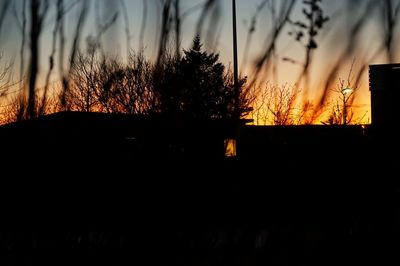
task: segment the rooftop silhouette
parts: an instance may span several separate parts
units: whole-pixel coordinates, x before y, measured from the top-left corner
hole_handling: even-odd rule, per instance
[[[397,214],[398,184],[389,178],[399,170],[397,162],[398,138],[393,134],[386,134],[391,125],[378,123],[381,109],[375,107],[373,117],[379,117],[369,125],[252,126],[243,118],[238,126],[236,119],[166,115],[137,115],[84,112],[61,112],[0,126],[2,169],[15,170],[18,174],[5,177],[9,183],[3,204],[6,215],[6,228],[17,228],[1,235],[2,245],[14,250],[26,246],[34,253],[32,260],[38,262],[62,260],[67,264],[77,260],[98,265],[133,263],[132,255],[153,264],[196,264],[202,261],[215,265],[234,263],[239,265],[272,263],[316,265],[321,263],[332,264],[349,259],[358,263],[373,261],[377,263],[396,259],[391,240],[399,234]],[[234,140],[234,152],[226,157],[227,140]],[[376,106],[387,106],[381,102],[381,97],[371,93]],[[57,252],[50,255],[39,253],[40,249],[51,249]],[[369,181],[366,177],[375,172],[380,176]],[[20,228],[37,228],[20,234]],[[72,246],[72,253],[66,253]]]

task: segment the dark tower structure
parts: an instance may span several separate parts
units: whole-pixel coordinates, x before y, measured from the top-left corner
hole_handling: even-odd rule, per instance
[[[385,127],[396,122],[400,117],[400,64],[384,64],[380,65],[369,65],[369,78],[371,97],[372,125],[381,127]]]

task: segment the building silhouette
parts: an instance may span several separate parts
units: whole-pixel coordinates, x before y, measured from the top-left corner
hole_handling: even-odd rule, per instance
[[[14,182],[3,186],[1,208],[4,219],[8,221],[7,229],[14,225],[18,233],[30,228],[45,228],[38,232],[19,233],[0,239],[13,255],[16,246],[33,247],[32,256],[24,255],[23,259],[39,262],[63,260],[67,262],[85,261],[89,265],[119,265],[134,264],[137,257],[151,265],[236,265],[337,265],[344,261],[360,264],[371,263],[380,264],[398,259],[400,228],[399,188],[389,179],[399,173],[398,156],[386,151],[388,147],[397,152],[399,147],[392,144],[396,134],[386,136],[398,113],[396,106],[399,94],[397,89],[398,65],[370,65],[372,125],[252,126],[241,123],[237,147],[230,149],[227,157],[226,147],[236,138],[236,121],[218,120],[188,120],[176,118],[136,116],[98,113],[62,112],[6,125],[0,127],[0,161],[3,166],[2,179]],[[365,178],[372,173],[379,173],[373,178]],[[68,228],[66,234],[58,228]]]
[[[388,126],[396,121],[400,113],[398,106],[398,102],[400,98],[400,64],[381,64],[377,65],[370,65],[369,70],[369,77],[371,96],[372,124],[379,126]]]
[[[299,265],[334,265],[349,259],[358,262],[382,262],[382,258],[398,259],[397,252],[387,253],[387,246],[397,250],[399,245],[392,247],[391,240],[399,236],[399,227],[391,216],[398,208],[398,195],[393,192],[395,186],[382,186],[388,160],[377,161],[385,153],[372,151],[369,131],[360,126],[252,126],[243,124],[240,129],[236,158],[225,158],[224,144],[235,137],[236,128],[233,121],[213,120],[197,121],[98,113],[62,112],[31,120],[18,122],[0,127],[1,150],[0,161],[4,167],[13,170],[14,174],[3,174],[2,179],[16,181],[11,185],[3,186],[6,200],[2,201],[3,217],[16,227],[16,232],[24,232],[25,228],[41,228],[34,234],[12,236],[4,241],[7,246],[13,245],[10,253],[15,251],[14,246],[38,246],[32,252],[37,262],[63,260],[68,262],[85,261],[89,265],[118,265],[135,264],[134,257],[155,265],[190,265],[198,265],[204,261],[211,261],[210,265]],[[378,170],[380,174],[379,180],[364,177]],[[40,257],[39,249],[47,251]],[[67,228],[65,233],[57,228]],[[18,225],[22,221],[28,225]]]

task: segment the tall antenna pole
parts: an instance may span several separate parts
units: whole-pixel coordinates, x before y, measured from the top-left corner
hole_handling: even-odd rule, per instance
[[[237,123],[239,123],[240,117],[240,112],[239,107],[240,107],[239,103],[240,93],[239,91],[238,68],[237,37],[236,14],[236,0],[232,0],[232,4],[233,30],[233,56],[234,86],[234,95],[235,99],[234,110],[235,119],[237,119]]]

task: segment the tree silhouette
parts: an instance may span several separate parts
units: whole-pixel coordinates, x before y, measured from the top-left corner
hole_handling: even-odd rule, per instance
[[[106,82],[107,78],[104,74],[105,71],[108,64],[104,63],[105,59],[99,58],[96,52],[96,45],[90,41],[88,37],[88,48],[86,54],[80,51],[78,51],[75,63],[74,63],[70,73],[69,86],[69,90],[63,95],[65,98],[65,105],[67,110],[90,112],[99,110],[98,91]]]
[[[105,110],[110,109],[112,112],[116,112],[130,114],[149,114],[155,111],[156,99],[152,85],[152,72],[154,68],[148,60],[144,57],[143,52],[137,53],[131,52],[129,56],[129,61],[127,65],[123,66],[117,62],[114,62],[114,65],[119,65],[119,67],[109,75],[109,79],[107,81],[100,89],[99,101]]]
[[[354,112],[352,108],[352,104],[357,91],[359,88],[357,82],[358,81],[354,81],[353,73],[355,61],[354,59],[353,61],[346,80],[341,78],[338,79],[338,83],[335,89],[331,90],[338,95],[333,104],[327,121],[322,122],[323,124],[334,125],[338,125],[359,124],[364,117],[356,120],[354,116]]]
[[[254,92],[257,93],[256,99],[253,104],[253,109],[251,112],[251,116],[256,125],[292,125],[311,124],[315,119],[312,115],[313,106],[311,102],[302,102],[298,100],[301,90],[294,86],[290,86],[286,84],[282,85],[276,85],[268,83],[263,87],[255,88]]]
[[[170,114],[177,112],[184,117],[192,119],[201,119],[218,118],[222,119],[233,118],[235,97],[233,84],[231,79],[223,64],[219,62],[219,54],[210,53],[203,51],[200,36],[195,36],[192,47],[188,50],[184,50],[184,56],[180,59],[175,59],[175,63],[168,61],[165,62],[163,67],[163,80],[158,89],[160,94],[161,110]],[[240,113],[243,114],[249,109],[246,97],[242,96],[240,100]],[[242,79],[239,83],[240,88],[242,92],[246,79]]]
[[[158,61],[154,67],[153,72],[152,87],[157,95],[158,101],[158,111],[163,114],[169,116],[174,116],[180,111],[179,104],[181,92],[179,88],[178,80],[177,59],[173,57],[169,54],[168,54],[163,57],[163,59]]]
[[[181,76],[183,95],[182,101],[182,106],[185,113],[196,118],[201,118],[219,116],[228,106],[221,104],[225,89],[223,77],[224,71],[224,66],[218,62],[219,57],[215,54],[209,54],[203,51],[199,36],[194,39],[192,48],[184,52],[185,54],[179,65],[179,73]]]

